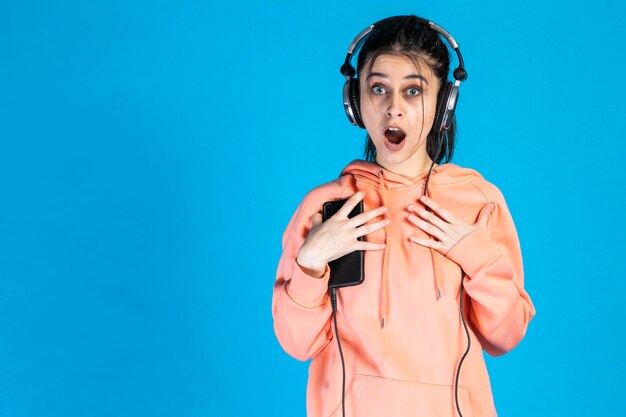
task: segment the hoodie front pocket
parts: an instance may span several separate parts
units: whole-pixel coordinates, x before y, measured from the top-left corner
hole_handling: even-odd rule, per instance
[[[353,417],[457,417],[457,413],[454,392],[454,386],[430,384],[412,381],[400,380],[364,375],[356,375],[355,384],[359,387],[350,410],[347,415]],[[468,388],[459,385],[458,390],[459,404],[463,417],[472,417]]]

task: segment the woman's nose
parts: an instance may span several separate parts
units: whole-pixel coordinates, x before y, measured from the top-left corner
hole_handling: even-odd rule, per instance
[[[390,117],[400,117],[404,115],[404,111],[402,105],[402,99],[396,95],[392,94],[389,99],[389,105],[386,114]]]

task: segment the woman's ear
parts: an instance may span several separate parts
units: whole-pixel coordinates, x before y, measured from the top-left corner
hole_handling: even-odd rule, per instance
[[[355,121],[360,128],[365,128],[361,115],[360,102],[360,79],[356,78],[352,78],[350,82],[350,99]]]

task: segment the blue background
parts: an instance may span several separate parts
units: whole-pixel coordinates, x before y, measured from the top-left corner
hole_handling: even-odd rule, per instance
[[[504,192],[517,224],[524,253],[527,288],[538,311],[524,341],[507,356],[487,359],[496,403],[501,416],[624,415],[624,300],[625,292],[623,195],[624,120],[625,10],[620,1],[426,1],[269,2],[133,1],[47,2],[1,2],[0,19],[0,416],[304,416],[307,365],[285,355],[272,334],[271,293],[282,231],[306,191],[336,177],[346,163],[361,156],[364,133],[348,124],[341,105],[343,78],[338,72],[350,40],[367,25],[389,15],[415,13],[445,26],[460,43],[470,77],[461,90],[456,163],[477,169]]]

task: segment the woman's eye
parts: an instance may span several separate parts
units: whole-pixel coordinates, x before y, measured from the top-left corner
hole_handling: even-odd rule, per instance
[[[412,96],[417,96],[420,94],[420,90],[417,88],[414,87],[407,89],[407,95]]]
[[[385,93],[386,91],[384,87],[380,86],[375,86],[373,87],[372,88],[372,92],[377,95],[381,95]]]

